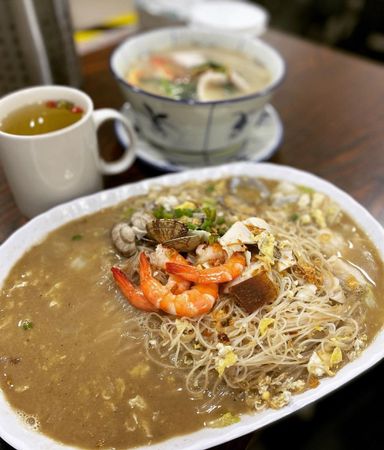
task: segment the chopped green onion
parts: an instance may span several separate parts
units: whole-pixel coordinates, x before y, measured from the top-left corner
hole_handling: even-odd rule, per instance
[[[156,207],[152,212],[155,218],[160,219],[170,219],[174,218],[174,216],[172,212],[167,211],[164,207],[165,206],[159,205],[161,206]]]
[[[229,94],[235,93],[235,92],[239,90],[237,88],[233,83],[229,82],[223,86],[225,91]]]
[[[200,65],[194,67],[193,70],[193,76],[197,76],[209,70],[225,73],[227,72],[227,68],[221,64],[218,63],[214,61],[207,61],[207,62]]]
[[[233,415],[231,412],[227,412],[221,416],[217,419],[208,422],[208,426],[214,428],[220,428],[228,426],[239,422],[241,418],[237,415]]]
[[[192,217],[195,211],[194,209],[184,208],[178,208],[174,210],[174,214],[175,218],[178,218],[186,216],[187,217]]]
[[[163,89],[165,94],[168,96],[173,97],[173,90],[171,86],[171,82],[170,81],[166,79],[162,79],[161,82],[162,89]]]
[[[161,80],[161,85],[165,95],[175,99],[188,99],[192,98],[195,92],[195,85],[191,83],[184,83],[180,82],[176,83],[170,81],[166,79]]]
[[[290,220],[293,221],[297,221],[299,219],[299,215],[298,213],[294,213],[290,216]]]
[[[33,324],[30,320],[26,319],[22,320],[20,320],[18,324],[19,327],[25,329],[23,330],[28,330],[33,328]]]
[[[206,216],[206,220],[213,222],[215,221],[216,217],[216,208],[207,206],[203,208],[203,212],[204,212]]]
[[[218,235],[212,234],[208,237],[208,242],[209,244],[213,244],[218,241],[219,237]]]
[[[73,241],[78,241],[82,239],[83,237],[84,236],[80,234],[76,234],[72,236],[71,239]]]

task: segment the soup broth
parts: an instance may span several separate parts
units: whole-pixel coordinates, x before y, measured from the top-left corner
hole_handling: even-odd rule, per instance
[[[12,406],[32,425],[58,441],[84,448],[126,448],[153,443],[208,426],[223,426],[236,422],[240,413],[287,405],[290,395],[318,385],[320,377],[333,374],[348,361],[357,357],[380,329],[383,318],[383,264],[371,242],[339,207],[323,195],[301,186],[246,178],[229,179],[153,190],[147,195],[129,199],[121,204],[71,222],[54,231],[25,254],[12,269],[2,288],[0,298],[0,344],[1,388]],[[137,309],[127,300],[113,280],[110,267],[119,267],[137,284],[138,253],[143,250],[150,255],[152,265],[159,245],[152,242],[159,237],[153,230],[149,238],[145,224],[160,220],[175,220],[184,224],[192,234],[199,230],[207,243],[197,249],[182,252],[193,268],[203,256],[203,250],[219,243],[224,247],[235,227],[247,224],[257,214],[258,221],[246,228],[259,238],[247,251],[251,273],[239,275],[246,279],[266,273],[276,290],[270,303],[250,305],[236,299],[236,289],[227,293],[228,282],[220,285],[219,296],[211,311],[196,317],[182,317],[160,311],[150,312]],[[111,242],[111,229],[120,222],[136,228],[135,248],[122,249],[116,241]],[[164,284],[164,271],[158,269],[156,277]],[[210,255],[202,264],[209,265]]]
[[[172,98],[176,100],[186,100],[209,101],[223,100],[251,94],[263,90],[271,81],[271,74],[262,64],[242,54],[222,48],[211,47],[203,48],[185,47],[158,52],[139,59],[129,68],[126,79],[129,83],[151,93]]]
[[[44,134],[65,128],[77,122],[82,118],[84,111],[73,103],[66,100],[49,100],[51,101],[39,102],[24,106],[8,114],[0,123],[0,130],[9,134],[22,135],[35,135]]]

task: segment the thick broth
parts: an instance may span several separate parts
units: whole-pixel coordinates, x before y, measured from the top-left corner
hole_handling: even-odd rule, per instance
[[[122,260],[110,244],[110,228],[123,217],[128,208],[142,206],[146,199],[142,197],[72,222],[51,233],[45,240],[28,251],[13,268],[2,289],[0,300],[0,362],[2,370],[1,387],[10,403],[29,423],[48,435],[64,443],[86,448],[124,448],[153,443],[176,435],[195,431],[226,412],[237,414],[248,410],[240,393],[229,393],[207,407],[209,396],[191,399],[184,387],[183,372],[160,367],[146,356],[142,337],[144,332],[137,319],[142,313],[129,305],[115,287],[110,274],[111,265],[121,264]],[[374,247],[345,214],[337,227],[349,243],[343,255],[365,270],[376,283],[375,293],[379,306],[367,311],[366,332],[370,341],[381,326],[383,318],[383,303],[380,296],[383,291],[383,266]],[[239,200],[244,206],[249,205],[250,190],[238,191]],[[208,183],[197,187],[190,185],[186,190],[205,193]],[[179,194],[183,188],[177,187],[155,195]],[[257,214],[262,217],[266,205],[259,204]]]

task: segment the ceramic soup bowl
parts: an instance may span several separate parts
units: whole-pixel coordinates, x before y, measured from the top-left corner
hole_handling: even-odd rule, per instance
[[[275,49],[258,39],[232,34],[193,29],[186,27],[160,29],[129,38],[119,45],[111,56],[111,69],[135,115],[136,126],[140,129],[142,136],[152,144],[163,150],[170,161],[185,164],[204,164],[209,165],[231,160],[241,148],[256,125],[261,113],[284,78],[285,66],[283,59]],[[129,83],[126,79],[128,71],[137,59],[154,52],[174,48],[199,47],[218,47],[240,53],[264,66],[270,73],[270,80],[263,90],[239,97],[216,101],[177,100],[147,92]]]

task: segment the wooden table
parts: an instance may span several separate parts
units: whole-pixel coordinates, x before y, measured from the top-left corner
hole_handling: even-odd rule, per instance
[[[312,172],[332,182],[350,194],[366,207],[380,223],[384,225],[384,70],[383,66],[304,41],[275,31],[269,31],[265,39],[279,50],[285,59],[288,67],[286,79],[272,102],[281,116],[284,126],[284,137],[282,145],[272,159],[275,163],[289,165]],[[316,448],[317,430],[325,430],[324,445],[337,442],[335,449],[368,448],[383,448],[384,440],[380,434],[381,427],[377,417],[383,417],[381,412],[375,415],[370,404],[383,398],[383,369],[382,364],[330,397],[319,402],[311,419],[298,416],[288,419],[251,436],[247,436],[217,448],[230,450],[243,449],[276,448],[280,438],[295,444],[295,450]],[[108,62],[111,48],[82,57],[82,64],[84,79],[83,89],[93,98],[96,108],[103,107],[120,108],[123,102],[119,89],[111,75]],[[16,208],[3,173],[0,168],[0,243],[26,221]],[[157,171],[137,161],[127,172],[104,181],[107,187],[158,175]],[[108,159],[115,157],[121,150],[112,131],[112,125],[101,131],[102,154]],[[362,420],[366,428],[359,434]],[[348,417],[348,422],[344,423],[340,416]],[[356,403],[362,410],[360,416]],[[331,424],[327,420],[328,416],[332,418]]]

